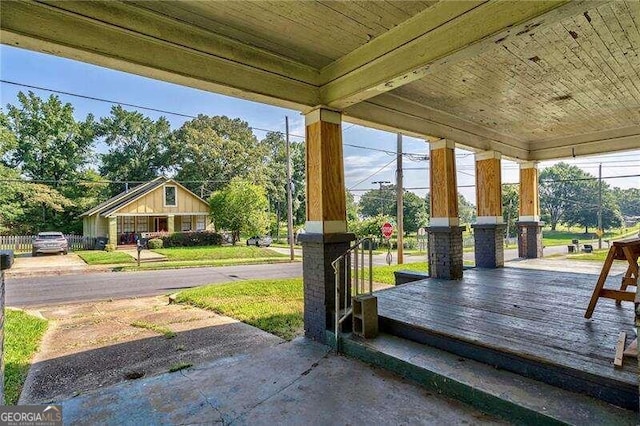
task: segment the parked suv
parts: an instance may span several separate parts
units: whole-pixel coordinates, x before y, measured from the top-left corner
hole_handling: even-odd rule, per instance
[[[270,246],[272,242],[272,238],[269,236],[263,236],[265,237],[258,236],[254,236],[250,238],[246,241],[247,246],[254,245],[258,247],[268,247]]]
[[[68,241],[61,232],[40,232],[34,239],[32,247],[32,256],[35,257],[40,253],[63,253],[65,256],[68,252]]]

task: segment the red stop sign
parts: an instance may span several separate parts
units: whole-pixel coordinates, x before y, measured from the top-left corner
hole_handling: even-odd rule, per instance
[[[387,222],[383,224],[381,228],[383,236],[387,239],[390,239],[392,235],[393,231],[393,225]]]

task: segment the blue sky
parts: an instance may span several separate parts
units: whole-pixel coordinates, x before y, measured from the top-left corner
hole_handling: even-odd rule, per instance
[[[290,122],[290,134],[304,136],[304,119],[297,111],[280,108],[211,93],[48,55],[6,46],[0,46],[0,77],[5,80],[159,109],[190,115],[205,114],[239,117],[254,127],[284,132],[284,117],[288,115]],[[396,134],[343,123],[346,186],[354,190],[356,197],[365,189],[377,187],[372,181],[395,181],[395,163],[392,156],[383,152],[356,148],[348,145],[359,145],[377,149],[396,151]],[[583,157],[568,161],[595,175],[599,162],[603,162],[603,176],[614,176],[640,173],[640,150],[595,157]],[[463,195],[475,204],[474,185],[474,156],[463,150],[457,150],[458,184]],[[99,117],[108,115],[112,104],[64,95],[58,95],[63,101],[73,104],[77,118],[84,118],[89,112]],[[405,159],[405,188],[428,188],[428,162]],[[9,103],[17,104],[17,93],[28,89],[7,84],[0,84],[0,102],[3,108]],[[404,136],[404,151],[424,155],[428,154],[428,145],[422,140]],[[503,161],[503,182],[518,182],[518,168],[515,162]],[[155,119],[163,115],[170,121],[173,128],[177,128],[188,118],[142,110],[145,115]],[[607,182],[612,186],[627,187],[640,187],[640,177],[621,179],[613,179]],[[50,92],[33,90],[39,96],[48,97]],[[413,189],[417,194],[424,195],[427,189]],[[255,130],[257,138],[264,137],[265,132]],[[544,162],[541,167],[551,166],[554,162]],[[292,141],[302,140],[293,136]],[[378,174],[372,174],[382,168]]]

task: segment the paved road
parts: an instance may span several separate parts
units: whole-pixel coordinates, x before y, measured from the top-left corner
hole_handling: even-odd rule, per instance
[[[74,302],[112,299],[140,296],[149,296],[170,293],[178,289],[237,280],[268,278],[285,278],[302,276],[302,262],[287,264],[245,265],[209,268],[188,268],[176,270],[167,270],[128,272],[106,272],[20,278],[6,278],[6,302],[8,306],[24,307],[50,305]],[[418,256],[405,256],[405,263],[420,262],[426,261],[426,254]],[[545,248],[545,255],[557,253],[566,253],[566,246]],[[517,250],[505,250],[505,261],[517,259]],[[385,255],[374,255],[373,261],[374,265],[386,265]],[[465,260],[474,260],[474,253],[464,253]],[[396,253],[393,252],[394,264],[396,260]]]
[[[175,290],[212,283],[220,283],[238,280],[268,278],[284,278],[302,276],[302,262],[287,264],[248,265],[208,268],[188,268],[176,270],[166,270],[131,272],[107,272],[21,278],[6,278],[6,302],[8,306],[21,307],[28,307],[59,304],[73,302],[123,298],[138,296],[149,296],[170,293]]]

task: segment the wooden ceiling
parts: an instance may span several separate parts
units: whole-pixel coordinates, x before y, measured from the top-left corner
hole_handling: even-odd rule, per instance
[[[526,160],[548,159],[640,148],[640,3],[636,1],[560,0],[372,1],[258,1],[0,1],[0,42],[58,55],[206,90],[306,111],[322,106],[342,111],[347,121],[428,138],[446,138],[476,150],[497,150],[509,157]]]

